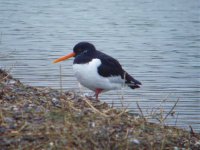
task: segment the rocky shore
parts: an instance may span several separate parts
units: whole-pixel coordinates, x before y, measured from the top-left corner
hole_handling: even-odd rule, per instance
[[[0,69],[0,150],[15,149],[73,149],[77,150],[102,149],[112,149],[116,150],[120,149],[124,150],[133,149],[170,149],[179,150],[183,149],[200,150],[200,134],[193,131],[187,131],[173,127],[164,126],[159,124],[150,123],[142,117],[131,115],[126,109],[116,109],[109,106],[108,104],[96,101],[91,98],[83,97],[72,91],[61,92],[50,88],[39,88],[25,85],[5,71]]]

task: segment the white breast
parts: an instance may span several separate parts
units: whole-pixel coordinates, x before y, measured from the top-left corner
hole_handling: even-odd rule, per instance
[[[91,90],[95,91],[95,89],[100,88],[100,89],[104,89],[105,91],[115,89],[120,89],[124,84],[124,80],[122,80],[120,76],[104,77],[100,76],[98,73],[97,69],[101,64],[101,63],[100,59],[91,59],[93,60],[88,63],[84,64],[74,64],[73,67],[74,72],[77,79],[82,85],[90,89]]]

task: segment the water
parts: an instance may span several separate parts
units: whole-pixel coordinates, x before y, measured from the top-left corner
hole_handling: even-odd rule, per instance
[[[76,1],[70,0],[31,1],[21,0],[16,1],[14,0],[6,1],[0,0],[0,68],[11,68],[11,73],[25,83],[34,86],[46,86],[59,89],[59,64],[51,64],[54,59],[70,52],[76,43],[82,41],[89,41],[96,45],[97,49],[109,54],[118,59],[124,68],[137,79],[143,83],[142,88],[134,91],[130,89],[126,89],[121,91],[111,91],[103,94],[100,98],[102,101],[106,101],[117,107],[121,107],[121,100],[123,95],[124,102],[124,106],[135,112],[138,112],[137,101],[145,114],[150,111],[155,107],[159,107],[161,102],[167,97],[167,101],[163,103],[161,107],[168,113],[172,107],[179,98],[179,101],[176,107],[174,116],[169,116],[166,123],[188,129],[190,124],[195,131],[200,132],[200,65],[199,61],[200,53],[200,4],[198,0],[170,0],[166,1],[146,0],[112,0],[108,1],[104,0],[100,1],[80,0]],[[63,88],[68,89],[79,89],[76,79],[73,77],[72,64],[72,60],[62,63],[63,84]]]

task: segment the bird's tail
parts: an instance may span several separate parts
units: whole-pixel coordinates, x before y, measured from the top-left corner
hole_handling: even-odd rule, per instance
[[[140,84],[141,85],[143,84],[139,81],[135,79],[130,75],[126,72],[124,72],[124,76],[125,82],[129,87],[133,89],[138,88],[140,88]]]

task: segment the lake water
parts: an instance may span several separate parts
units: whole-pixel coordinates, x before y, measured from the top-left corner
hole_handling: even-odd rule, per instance
[[[147,114],[155,107],[159,107],[158,112],[162,109],[167,113],[179,98],[179,101],[176,107],[174,116],[169,116],[165,123],[188,129],[190,124],[196,132],[200,132],[200,4],[198,0],[169,0],[165,1],[151,0],[104,0],[100,1],[82,0],[49,0],[40,1],[12,0],[6,1],[0,0],[0,67],[10,69],[15,78],[19,78],[23,83],[35,86],[46,86],[59,89],[60,85],[59,68],[61,64],[52,64],[52,60],[70,52],[75,44],[81,41],[88,41],[93,43],[97,49],[102,51],[118,59],[124,68],[137,79],[143,83],[142,87],[136,90],[126,89],[118,91],[111,91],[103,94],[99,97],[102,101],[106,101],[117,107],[121,107],[122,98],[124,106],[135,112],[139,112],[136,102],[138,102],[144,113]],[[73,59],[61,63],[62,71],[63,88],[66,90],[72,89],[79,90],[77,82],[73,75],[72,66]],[[160,104],[166,97],[167,101]]]

